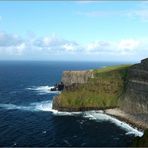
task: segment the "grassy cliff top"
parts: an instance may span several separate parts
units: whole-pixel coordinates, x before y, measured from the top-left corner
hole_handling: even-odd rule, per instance
[[[109,66],[99,69],[95,69],[94,72],[99,73],[103,73],[107,72],[116,71],[117,69],[117,71],[126,69],[130,67],[132,65],[129,64],[125,64],[127,65],[121,65]]]
[[[79,111],[79,108],[101,108],[99,109],[105,108],[103,109],[108,108],[117,107],[118,105],[118,100],[124,90],[125,81],[127,76],[127,71],[130,66],[131,65],[118,65],[116,66],[109,66],[104,68],[98,69],[93,70],[94,77],[88,79],[87,83],[83,84],[79,84],[70,88],[71,89],[65,90],[58,96],[57,101],[61,108],[78,108]]]

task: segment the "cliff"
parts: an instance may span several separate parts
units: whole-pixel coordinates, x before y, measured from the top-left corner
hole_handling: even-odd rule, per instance
[[[65,87],[65,91],[61,95],[54,98],[53,104],[53,108],[61,110],[66,110],[70,111],[75,110],[82,110],[97,109],[117,107],[119,106],[121,110],[133,115],[138,115],[138,118],[143,118],[148,123],[147,113],[148,115],[148,59],[143,59],[141,63],[130,66],[127,65],[123,66],[114,66],[96,70],[84,71],[66,71],[63,73],[62,80]]]
[[[124,89],[124,85],[126,78],[129,65],[122,65],[118,66],[112,66],[101,69],[99,69],[88,71],[67,71],[63,73],[62,80],[65,86],[65,90],[58,96],[56,96],[53,100],[53,108],[58,110],[65,111],[77,111],[97,109],[113,108],[118,106],[118,99],[122,94]]]
[[[148,122],[148,59],[145,59],[141,61],[141,63],[131,66],[128,72],[127,83],[126,87],[125,92],[119,102],[119,105],[122,110],[137,117],[138,118],[145,121],[147,124]]]
[[[82,111],[89,110],[106,109],[110,108],[104,111],[108,114],[114,116],[131,124],[140,128],[146,129],[143,137],[141,138],[136,137],[133,143],[133,146],[148,146],[148,87],[148,58],[141,61],[142,62],[134,65],[111,66],[102,69],[87,71],[67,71],[63,73],[62,80],[65,86],[65,90],[58,96],[53,99],[53,108],[62,111]],[[110,109],[115,107],[117,109]]]
[[[65,89],[68,89],[73,88],[81,84],[83,84],[87,83],[88,79],[89,79],[94,77],[93,72],[94,71],[88,70],[86,71],[64,71],[62,77],[62,82],[64,83]]]

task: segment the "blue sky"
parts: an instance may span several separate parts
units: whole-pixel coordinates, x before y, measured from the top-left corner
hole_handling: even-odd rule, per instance
[[[50,1],[21,1],[23,2],[15,1],[6,1],[8,2],[0,1],[0,60],[59,60],[70,61],[68,60],[77,61],[138,61],[144,58],[148,57],[148,2],[144,1],[97,1]]]

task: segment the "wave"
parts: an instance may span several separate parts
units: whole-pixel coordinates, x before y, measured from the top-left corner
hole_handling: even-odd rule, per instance
[[[52,101],[41,101],[43,102],[38,102],[30,103],[29,105],[25,106],[21,105],[9,104],[0,104],[0,108],[6,109],[9,110],[17,110],[32,111],[52,111]]]
[[[106,114],[101,110],[96,111],[92,111],[78,112],[63,112],[55,110],[53,110],[52,107],[50,111],[55,115],[62,116],[69,115],[67,116],[82,115],[82,117],[87,118],[91,120],[96,120],[98,122],[108,121],[112,123],[125,130],[126,131],[126,135],[132,135],[139,136],[139,137],[143,136],[143,131],[138,130],[137,128],[133,127],[127,123],[123,121],[121,121],[114,117],[110,116]]]
[[[45,94],[53,93],[54,94],[58,94],[61,92],[59,91],[51,91],[51,88],[54,88],[54,86],[32,86],[34,87],[25,88],[28,90],[35,91],[39,93],[40,95]]]
[[[0,108],[3,108],[9,110],[25,110],[28,111],[26,110],[30,111],[33,109],[29,106],[20,106],[13,104],[0,104]]]
[[[139,131],[139,130],[133,127],[125,122],[119,120],[114,117],[110,116],[106,114],[102,111],[94,111],[76,112],[63,112],[56,110],[52,109],[52,102],[50,99],[49,101],[45,101],[30,103],[29,105],[25,106],[21,106],[13,104],[0,104],[0,108],[2,108],[10,110],[16,110],[33,111],[37,111],[50,112],[54,115],[59,116],[71,116],[80,115],[84,118],[87,118],[91,120],[96,120],[96,122],[99,122],[108,121],[112,123],[117,125],[119,127],[125,130],[127,135],[131,134],[137,136],[141,137],[143,135],[143,131]]]
[[[138,130],[137,128],[133,127],[127,123],[123,121],[121,121],[114,117],[110,116],[106,114],[102,111],[101,110],[99,111],[93,111],[77,112],[57,112],[59,111],[54,112],[56,111],[52,112],[56,115],[72,115],[70,116],[77,115],[81,115],[85,118],[87,118],[91,120],[94,120],[98,122],[108,121],[112,123],[125,130],[126,131],[126,135],[132,135],[139,136],[139,137],[143,136],[143,131]]]
[[[143,136],[143,131],[139,131],[137,128],[133,127],[125,122],[123,121],[121,121],[114,117],[108,115],[104,113],[93,111],[89,111],[85,113],[84,117],[87,118],[95,120],[99,122],[104,121],[108,121],[115,124],[119,127],[125,130],[127,135],[132,134],[132,135],[134,134],[135,136],[139,136],[139,137]]]

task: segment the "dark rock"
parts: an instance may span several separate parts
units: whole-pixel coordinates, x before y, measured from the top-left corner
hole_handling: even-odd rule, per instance
[[[64,83],[65,87],[68,87],[74,84],[82,84],[87,83],[87,82],[89,78],[93,78],[93,72],[90,70],[86,70],[88,71],[64,71],[62,77],[62,82]]]
[[[133,141],[132,145],[130,146],[135,147],[148,147],[148,130],[147,128],[144,132],[144,135],[141,137],[136,137]]]
[[[63,82],[59,82],[61,83],[55,84],[55,85],[52,89],[51,87],[51,91],[63,91],[64,90],[64,86]]]
[[[145,59],[141,61],[141,63],[131,66],[128,72],[127,83],[124,95],[122,97],[119,102],[119,105],[121,109],[128,113],[133,114],[137,116],[140,116],[140,114],[145,114],[145,117],[144,115],[143,119],[148,120],[148,59]]]

